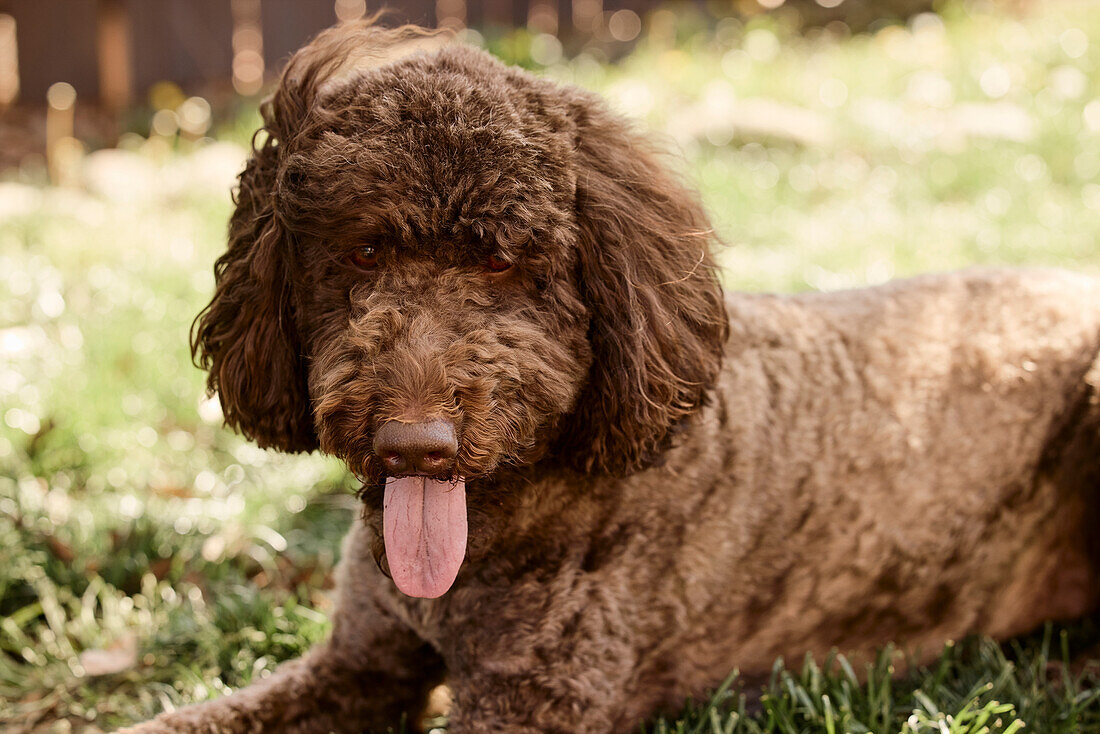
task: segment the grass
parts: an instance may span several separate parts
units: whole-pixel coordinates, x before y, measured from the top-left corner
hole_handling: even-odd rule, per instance
[[[332,568],[354,509],[351,483],[338,465],[321,457],[285,457],[259,450],[222,429],[216,404],[206,400],[186,347],[189,322],[211,293],[210,266],[222,247],[229,207],[226,177],[209,174],[239,167],[239,151],[225,146],[164,154],[162,140],[126,157],[94,160],[95,184],[70,190],[42,187],[34,170],[8,173],[0,188],[0,719],[6,731],[97,731],[237,688],[301,653],[326,634]],[[706,24],[656,14],[647,40],[616,65],[603,64],[598,51],[550,64],[545,73],[597,89],[679,147],[729,247],[723,255],[729,287],[757,290],[832,288],[975,263],[1046,264],[1096,271],[1100,262],[1100,42],[1100,9],[1087,3],[1047,3],[1022,18],[951,4],[943,15],[866,36],[795,35],[773,19]],[[733,677],[712,699],[647,727],[649,732],[952,732],[1100,732],[1096,620],[1045,630],[1004,646],[978,638],[950,646],[927,668],[912,668],[902,653],[886,649],[872,665],[855,669],[841,655],[777,669],[763,687]],[[515,62],[547,61],[546,40],[519,35],[488,43]],[[773,106],[755,125],[738,116],[763,100]],[[223,137],[240,142],[247,122],[227,125]]]
[[[745,694],[735,691],[736,674],[732,675],[709,701],[699,707],[689,703],[683,715],[675,721],[658,721],[647,730],[652,734],[767,734],[788,732],[938,734],[1011,734],[1022,729],[1049,734],[1100,731],[1100,692],[1094,674],[1075,671],[1070,639],[1081,635],[1087,625],[1081,625],[1074,633],[1048,625],[1039,635],[1002,646],[988,639],[974,638],[946,645],[938,661],[898,678],[896,667],[906,659],[892,648],[882,650],[875,661],[857,671],[843,655],[832,653],[820,664],[808,657],[799,669],[789,670],[778,660],[757,706],[749,708]]]

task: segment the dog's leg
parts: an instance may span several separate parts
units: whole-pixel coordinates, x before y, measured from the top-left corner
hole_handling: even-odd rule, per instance
[[[486,604],[497,624],[476,624],[473,618],[458,629],[443,653],[449,664],[446,680],[453,694],[447,734],[578,734],[605,734],[627,730],[621,725],[636,713],[631,708],[637,688],[637,656],[616,601],[583,592],[569,599],[535,590],[524,597],[510,596],[508,610]],[[559,610],[568,603],[569,613],[541,612],[535,610]]]
[[[328,642],[302,658],[283,664],[271,677],[224,698],[159,715],[156,719],[123,731],[129,734],[161,734],[178,733],[229,734],[261,732],[284,732],[291,734],[338,732],[383,731],[397,724],[403,715],[416,717],[430,687],[441,679],[438,662],[430,654],[422,655],[416,671],[406,667],[404,676],[392,670],[382,671],[375,666],[349,667],[349,661],[341,660],[333,642]],[[420,654],[419,646],[406,650],[411,660]],[[439,670],[436,674],[424,677],[425,669]],[[391,645],[386,658],[398,652]]]
[[[198,733],[225,734],[264,732],[306,733],[380,731],[397,725],[404,714],[414,724],[428,691],[442,679],[442,663],[419,639],[392,626],[387,631],[379,626],[374,644],[363,645],[359,640],[351,641],[351,648],[337,635],[302,658],[281,665],[272,676],[224,698],[160,715],[154,720],[125,731],[134,734]],[[358,658],[359,649],[367,659]]]
[[[269,677],[221,699],[179,709],[125,731],[129,734],[253,734],[260,731],[296,734],[337,732],[386,731],[406,716],[413,729],[431,688],[442,681],[445,667],[437,653],[373,597],[372,588],[381,576],[363,548],[365,536],[356,526],[345,545],[338,583],[340,590],[331,638],[300,659],[284,663]]]
[[[573,670],[579,677],[572,679],[554,664],[516,676],[483,675],[463,681],[449,680],[453,695],[453,705],[449,715],[448,734],[575,734],[582,731],[591,734],[609,734],[616,730],[616,722],[621,710],[622,687],[613,686],[604,671],[589,667],[585,671]]]

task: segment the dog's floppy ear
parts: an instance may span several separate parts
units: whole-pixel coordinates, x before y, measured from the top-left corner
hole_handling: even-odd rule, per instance
[[[261,106],[264,126],[254,139],[252,155],[240,177],[235,210],[230,220],[228,250],[215,262],[216,295],[196,319],[191,334],[192,354],[197,364],[208,371],[208,390],[219,395],[226,423],[263,446],[290,452],[311,451],[318,447],[309,400],[305,364],[293,312],[291,273],[291,240],[276,211],[280,156],[294,130],[301,125],[315,99],[325,59],[308,46],[296,53],[288,64],[272,97]]]
[[[230,220],[228,249],[215,263],[216,291],[211,303],[198,315],[192,330],[192,352],[197,364],[208,371],[208,389],[219,395],[226,423],[263,446],[290,452],[311,451],[317,447],[307,389],[304,362],[292,311],[288,238],[272,207],[278,142],[272,135],[256,148],[241,176],[236,209]]]
[[[576,215],[578,227],[578,281],[590,315],[589,338],[594,352],[589,382],[577,402],[577,409],[563,439],[582,470],[624,475],[654,464],[668,447],[678,427],[702,404],[719,371],[729,326],[712,254],[715,237],[699,200],[661,163],[660,156],[627,123],[605,110],[603,104],[590,99],[575,107],[577,168]]]

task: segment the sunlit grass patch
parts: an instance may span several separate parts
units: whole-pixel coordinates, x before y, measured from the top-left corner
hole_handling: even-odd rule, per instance
[[[639,118],[683,151],[721,234],[731,246],[726,257],[729,283],[742,288],[776,290],[853,286],[892,277],[983,262],[1009,264],[1053,264],[1095,270],[1100,207],[1100,43],[1100,11],[1086,2],[1034,3],[1018,16],[974,3],[947,5],[944,20],[927,14],[909,24],[843,40],[826,34],[797,36],[770,17],[720,23],[717,31],[696,31],[669,46],[669,38],[652,37],[620,64],[606,67],[586,56],[550,69],[551,75],[602,89],[619,109]]]

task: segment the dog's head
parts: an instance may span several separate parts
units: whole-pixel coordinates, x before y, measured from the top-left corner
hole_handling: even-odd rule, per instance
[[[216,263],[216,296],[196,321],[192,346],[222,404],[227,423],[263,445],[293,452],[320,449],[340,457],[370,486],[385,487],[387,548],[398,585],[410,593],[437,596],[451,581],[402,585],[394,554],[416,566],[416,553],[436,554],[436,565],[458,567],[465,538],[465,482],[548,460],[587,473],[628,474],[656,462],[680,424],[697,409],[717,375],[728,325],[711,256],[713,236],[701,205],[661,164],[659,155],[596,97],[504,66],[482,52],[453,44],[389,61],[386,54],[425,35],[413,29],[386,30],[363,22],[331,28],[294,56],[263,111],[266,137],[259,138],[241,180],[227,251]],[[444,537],[413,549],[412,534]]]

